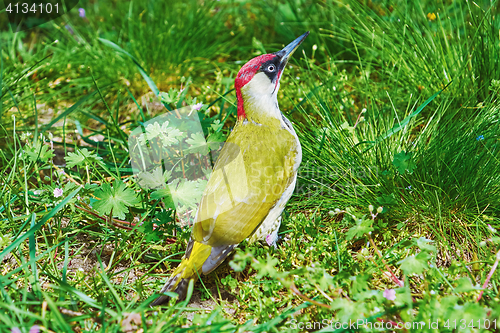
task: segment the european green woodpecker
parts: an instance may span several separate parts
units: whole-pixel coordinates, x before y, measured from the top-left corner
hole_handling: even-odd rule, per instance
[[[292,54],[310,33],[306,32],[281,50],[271,54],[265,54],[252,59],[241,68],[235,80],[238,120],[218,157],[197,211],[191,237],[181,264],[177,268],[159,293],[174,292],[178,294],[180,300],[185,298],[189,281],[196,280],[201,273],[208,274],[221,264],[244,239],[248,238],[252,241],[265,238],[271,244],[276,234],[280,224],[280,216],[295,187],[298,169],[302,156],[301,145],[291,123],[280,111],[277,99],[281,76],[286,65]],[[168,300],[169,296],[163,295],[156,299],[151,305],[159,305]]]

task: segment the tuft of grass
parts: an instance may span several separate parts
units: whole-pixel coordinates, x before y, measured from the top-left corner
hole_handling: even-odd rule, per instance
[[[312,2],[297,0],[278,2],[222,1],[202,2],[192,0],[148,3],[104,1],[79,3],[87,11],[84,19],[76,11],[28,32],[0,34],[1,107],[0,122],[0,331],[10,332],[15,326],[26,332],[38,324],[40,331],[175,331],[262,332],[343,331],[337,324],[362,319],[361,331],[372,331],[368,325],[408,323],[433,322],[440,326],[419,328],[430,332],[457,331],[466,319],[466,330],[479,331],[500,318],[498,288],[499,211],[498,168],[499,24],[497,1],[443,3],[399,1],[342,1]],[[235,121],[234,76],[245,61],[264,52],[273,52],[308,29],[312,32],[286,70],[281,82],[280,107],[293,120],[304,151],[297,190],[285,213],[277,248],[243,243],[232,259],[195,286],[190,286],[188,301],[150,310],[148,304],[182,256],[191,230],[177,223],[171,200],[165,192],[143,189],[133,175],[127,141],[132,130],[142,125],[167,110],[203,103],[198,113],[207,140],[225,138]]]
[[[492,51],[499,55],[496,43],[486,50],[484,56],[478,53],[479,35],[491,41],[496,37],[485,22],[493,21],[494,8],[469,8],[465,15],[454,6],[434,10],[448,12],[449,17],[431,21],[419,5],[403,3],[393,8],[376,5],[383,15],[371,8],[354,5],[341,8],[346,12],[344,24],[339,25],[337,32],[345,42],[350,35],[353,50],[357,51],[357,71],[349,74],[341,63],[334,65],[337,75],[306,58],[305,62],[320,79],[313,78],[307,83],[311,88],[306,97],[310,104],[301,104],[293,115],[298,119],[306,119],[298,124],[305,154],[306,163],[301,172],[302,183],[299,187],[299,196],[308,195],[308,199],[302,200],[307,208],[322,203],[336,207],[377,203],[384,206],[400,229],[402,220],[412,229],[418,224],[427,223],[430,232],[439,240],[456,247],[455,237],[467,238],[466,247],[470,250],[477,248],[479,233],[485,236],[486,223],[482,222],[481,213],[493,217],[498,213],[496,176],[498,168],[496,113],[498,103],[494,77],[496,60],[490,57]],[[474,58],[492,62],[487,66],[469,67],[458,60]],[[430,72],[428,67],[437,72],[449,73],[448,64],[456,73],[448,80]],[[428,87],[422,91],[419,87],[425,76]],[[472,82],[470,77],[482,77],[483,83]],[[455,36],[457,42],[452,42],[445,36]],[[470,38],[460,38],[456,34],[467,34]],[[469,24],[466,17],[477,23]]]

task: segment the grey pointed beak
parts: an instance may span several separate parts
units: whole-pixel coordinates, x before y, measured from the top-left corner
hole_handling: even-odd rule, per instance
[[[292,55],[298,47],[304,40],[309,34],[309,30],[307,32],[297,38],[281,50],[275,53],[277,55],[282,58],[281,59],[280,66],[283,69],[286,64]]]

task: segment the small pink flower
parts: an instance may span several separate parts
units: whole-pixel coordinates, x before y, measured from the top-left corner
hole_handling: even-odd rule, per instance
[[[29,331],[29,333],[39,333],[40,331],[40,329],[38,325],[35,325],[31,327]]]
[[[201,109],[203,105],[203,103],[198,103],[194,105],[193,104],[192,109],[197,110],[197,111]]]
[[[11,333],[22,333],[20,329],[18,327],[14,327],[11,329]]]
[[[272,232],[272,233],[267,235],[265,239],[268,246],[274,246],[275,248],[277,247],[276,243],[278,239],[278,235],[277,231],[279,230],[274,231],[276,232]]]
[[[53,192],[54,197],[56,197],[57,198],[62,196],[63,194],[63,190],[59,188],[55,188]]]
[[[79,11],[79,15],[81,18],[85,18],[85,9],[83,8],[79,8],[78,11]]]
[[[383,293],[383,298],[384,296],[387,300],[394,301],[396,298],[396,291],[393,289],[385,289]]]

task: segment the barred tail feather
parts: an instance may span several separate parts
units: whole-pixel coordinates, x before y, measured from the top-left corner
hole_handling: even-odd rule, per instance
[[[160,293],[171,292],[176,292],[179,296],[178,301],[183,300],[186,296],[187,291],[190,280],[197,280],[199,275],[202,271],[202,266],[209,257],[211,253],[212,247],[210,246],[199,243],[193,240],[190,240],[185,256],[180,264],[160,291]],[[170,297],[166,295],[162,295],[156,299],[151,304],[151,306],[159,305],[169,301]]]
[[[170,292],[174,292],[179,295],[178,300],[179,302],[185,299],[190,279],[180,278],[179,274],[171,277],[160,291],[160,293]],[[169,301],[171,297],[166,295],[162,295],[153,301],[150,306],[155,306],[160,305]]]

